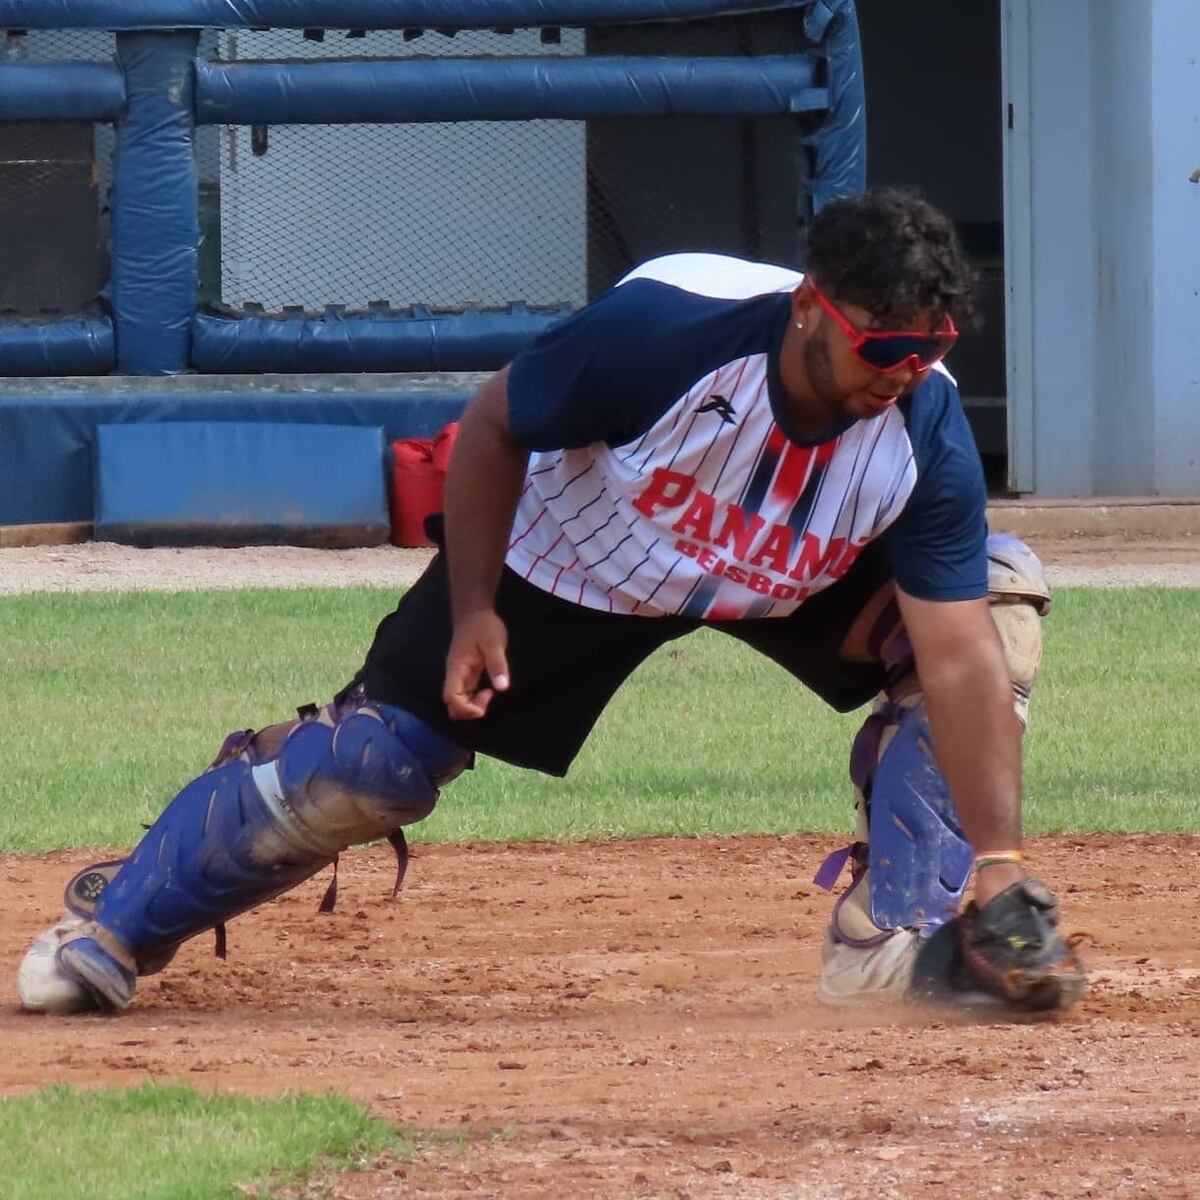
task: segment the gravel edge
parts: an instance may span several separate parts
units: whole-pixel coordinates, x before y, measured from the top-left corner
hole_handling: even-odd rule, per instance
[[[391,547],[344,550],[320,550],[299,547],[193,548],[138,549],[112,543],[88,542],[80,544],[0,549],[0,596],[62,592],[181,591],[219,589],[319,587],[374,587],[402,589],[414,582],[430,559],[432,550]],[[1075,542],[1063,546],[1061,554],[1043,551],[1051,586],[1114,588],[1145,586],[1200,588],[1200,559],[1189,544],[1179,549],[1169,544],[1158,547],[1161,561],[1144,561],[1155,556],[1133,542],[1129,554],[1114,553],[1111,545],[1096,545],[1095,561],[1088,561],[1087,547]]]

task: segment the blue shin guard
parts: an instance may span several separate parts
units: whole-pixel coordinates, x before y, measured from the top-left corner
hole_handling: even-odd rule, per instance
[[[918,928],[929,934],[957,913],[973,864],[972,848],[963,833],[944,777],[934,758],[929,727],[922,703],[906,712],[874,768],[870,782],[869,817],[870,915],[880,929]]]
[[[347,846],[389,835],[429,814],[436,802],[439,787],[462,772],[470,754],[401,709],[368,703],[295,725],[273,757],[258,757],[248,736],[239,754],[189,783],[173,800],[99,895],[89,921],[58,950],[59,967],[89,990],[100,1004],[122,1009],[133,996],[135,975],[149,973],[181,942],[285,892],[333,861]]]

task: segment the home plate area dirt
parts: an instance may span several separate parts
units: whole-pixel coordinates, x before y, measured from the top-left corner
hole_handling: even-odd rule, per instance
[[[290,1090],[340,1089],[392,1122],[421,1130],[418,1157],[328,1178],[296,1195],[355,1198],[434,1196],[575,1197],[1153,1197],[1158,1200],[1200,1196],[1200,952],[1194,927],[1200,892],[1200,838],[1099,837],[1033,840],[1032,864],[1060,895],[1092,974],[1091,990],[1078,1008],[1060,1019],[989,1023],[905,1010],[849,1014],[820,1007],[812,997],[829,898],[809,881],[830,840],[794,837],[603,842],[574,845],[417,847],[404,893],[392,900],[389,851],[373,847],[344,856],[337,911],[318,915],[323,878],[230,925],[228,961],[215,959],[208,936],[191,941],[165,973],[144,981],[134,1007],[123,1016],[50,1019],[19,1013],[12,978],[27,941],[56,913],[62,883],[87,860],[77,854],[0,857],[1,1095],[56,1082],[127,1085],[151,1079],[264,1095]]]

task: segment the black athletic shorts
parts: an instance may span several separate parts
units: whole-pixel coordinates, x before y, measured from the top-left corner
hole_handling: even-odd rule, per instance
[[[452,633],[444,553],[439,553],[393,612],[381,622],[365,663],[355,679],[370,699],[404,708],[461,745],[511,763],[563,776],[616,689],[647,656],[666,643],[705,625],[739,639],[778,663],[838,711],[849,711],[870,699],[884,685],[883,665],[844,662],[837,653],[853,620],[891,574],[883,544],[871,543],[841,580],[807,600],[786,618],[715,622],[674,616],[650,617],[606,613],[572,604],[531,585],[506,568],[498,590],[497,611],[507,626],[511,689],[494,696],[484,717],[474,720],[450,720],[442,700],[445,663]]]

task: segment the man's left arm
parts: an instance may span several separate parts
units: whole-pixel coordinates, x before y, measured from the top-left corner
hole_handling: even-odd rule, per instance
[[[915,656],[936,757],[948,784],[963,829],[977,856],[1019,850],[1021,830],[1021,726],[1014,711],[1009,670],[986,600],[933,601],[919,599],[898,589],[898,601]],[[1057,903],[1043,883],[1026,877],[1018,864],[1004,861],[985,865],[975,872],[974,902],[951,924],[968,977],[1018,1010],[1043,1011],[1070,1008],[1084,992],[1087,975],[1076,953],[1058,931]]]
[[[1081,962],[1058,931],[1057,904],[1045,884],[1026,878],[1014,855],[1021,845],[1021,726],[1015,712],[1012,676],[988,601],[986,493],[978,455],[954,388],[945,378],[931,379],[914,396],[909,412],[918,479],[909,503],[886,535],[897,586],[898,603],[914,654],[936,759],[948,786],[961,826],[977,857],[973,902],[945,929],[958,945],[968,977],[1018,1010],[1068,1009],[1083,992],[1086,976]]]
[[[946,780],[964,831],[977,856],[1019,850],[1021,842],[1021,726],[1014,712],[1010,673],[986,598],[952,601],[922,600],[897,589],[898,602],[914,652],[937,759]],[[980,907],[1024,876],[1018,864],[1002,862],[977,873],[974,898]]]

